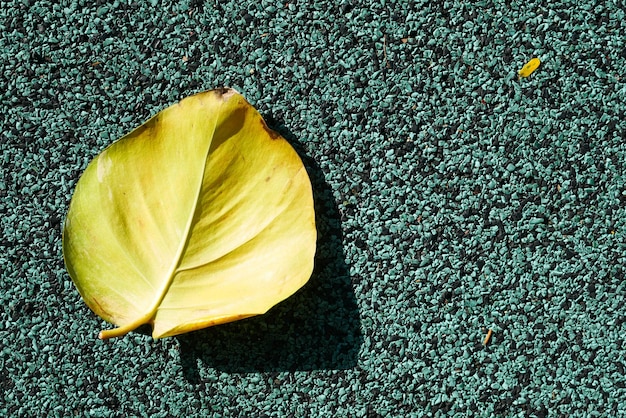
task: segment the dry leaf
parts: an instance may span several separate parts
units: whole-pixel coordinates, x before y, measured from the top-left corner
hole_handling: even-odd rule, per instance
[[[106,149],[90,163],[78,182],[64,225],[63,252],[68,271],[85,302],[95,313],[119,328],[100,332],[100,339],[121,336],[143,324],[152,324],[154,338],[170,336],[263,313],[296,291],[307,282],[312,271],[316,240],[311,184],[301,159],[284,138],[268,128],[259,113],[239,94],[231,89],[219,89],[191,96],[164,110]]]

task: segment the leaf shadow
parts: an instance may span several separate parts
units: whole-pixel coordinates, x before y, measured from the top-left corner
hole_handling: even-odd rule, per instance
[[[349,369],[356,366],[359,350],[363,340],[360,327],[359,311],[344,254],[340,214],[331,189],[317,163],[307,155],[295,136],[282,125],[274,123],[270,116],[268,124],[285,138],[296,150],[302,159],[312,182],[318,237],[314,271],[308,283],[296,293],[270,310],[266,314],[178,336],[183,373],[186,380],[192,383],[204,382],[203,370],[207,367],[230,373],[305,371],[325,369]]]

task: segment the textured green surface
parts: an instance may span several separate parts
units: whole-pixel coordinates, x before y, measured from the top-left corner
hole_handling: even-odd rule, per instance
[[[613,2],[501,2],[387,2],[329,1],[251,2],[235,1],[125,3],[10,1],[0,7],[1,199],[0,416],[410,416],[626,416],[624,258],[626,225],[625,12]],[[315,276],[303,290],[265,316],[156,342],[139,332],[107,343],[96,340],[96,331],[106,325],[85,307],[63,267],[61,252],[61,224],[76,182],[86,163],[111,142],[159,110],[189,94],[223,85],[235,87],[300,151],[310,172],[316,196],[320,239]],[[528,79],[517,80],[517,71],[534,55],[543,63]],[[488,328],[495,330],[489,346],[481,346]]]

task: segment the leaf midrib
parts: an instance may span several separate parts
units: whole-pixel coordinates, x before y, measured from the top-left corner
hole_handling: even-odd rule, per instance
[[[99,335],[99,339],[107,339],[123,335],[137,328],[142,325],[153,322],[156,313],[171,286],[188,244],[193,223],[200,199],[206,166],[218,123],[224,103],[223,98],[219,98],[222,100],[217,111],[215,113],[213,128],[210,137],[210,141],[207,147],[205,155],[202,173],[198,186],[194,203],[190,212],[185,229],[185,235],[181,242],[171,267],[167,275],[163,286],[160,292],[156,294],[156,299],[144,315],[128,324],[114,329],[101,331]]]
[[[214,119],[214,123],[210,137],[210,141],[207,147],[202,168],[202,172],[195,197],[194,203],[189,215],[185,229],[185,235],[180,244],[178,251],[170,269],[164,286],[157,299],[149,311],[150,320],[152,320],[171,286],[188,244],[191,234],[193,223],[200,199],[208,157],[215,134],[218,120],[221,114],[223,103],[221,100],[219,108]]]

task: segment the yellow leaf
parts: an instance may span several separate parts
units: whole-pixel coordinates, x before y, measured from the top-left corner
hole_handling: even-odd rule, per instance
[[[533,58],[527,63],[526,63],[518,73],[520,77],[527,77],[531,75],[539,66],[541,62],[538,58]]]
[[[311,184],[301,159],[284,138],[268,128],[259,113],[239,94],[231,89],[218,89],[188,97],[164,110],[107,148],[90,163],[79,180],[64,224],[63,250],[66,267],[83,300],[97,315],[119,327],[101,332],[99,337],[104,339],[123,335],[144,324],[152,325],[154,339],[171,336],[263,313],[292,294],[307,282],[312,272],[316,243],[316,235]]]

